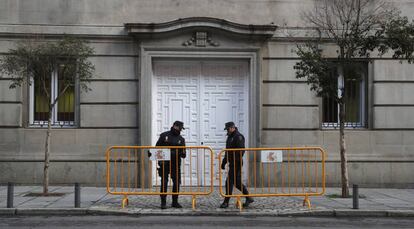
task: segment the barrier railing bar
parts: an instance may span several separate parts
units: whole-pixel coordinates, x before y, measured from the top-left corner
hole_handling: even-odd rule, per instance
[[[283,159],[282,160],[281,165],[281,192],[284,193],[285,191],[284,189],[285,185],[284,187],[285,181],[285,175],[284,168],[284,164]],[[283,158],[283,150],[282,152],[282,157]]]
[[[317,161],[316,150],[314,150],[315,160],[315,184],[316,192],[318,192],[318,165]]]
[[[257,187],[256,183],[257,179],[256,168],[257,170],[256,166],[257,162],[256,151],[253,152],[255,152],[254,155],[254,164],[253,162],[254,166],[254,190],[256,193],[256,187]]]
[[[207,172],[206,165],[206,151],[207,150],[203,149],[203,184],[205,184],[206,184],[206,170]],[[203,192],[206,192],[206,187],[208,186],[204,185],[203,185],[204,189],[203,188]]]
[[[159,163],[156,162],[155,161],[153,166],[153,162],[151,161],[150,160],[151,168],[152,169],[152,167],[155,166],[156,170],[155,168],[155,186],[158,186],[158,175],[159,177],[158,172],[157,166],[158,166],[157,164]],[[154,170],[150,170],[152,171]],[[152,177],[151,178],[152,180]]]
[[[275,186],[274,184],[275,188],[275,193],[278,193],[278,189],[277,186],[278,188],[277,169],[278,168],[277,165],[279,163],[274,163],[274,167],[273,165],[274,171],[274,177],[275,181],[274,182]]]
[[[182,170],[182,177],[181,175],[183,184],[184,188],[186,185],[185,181],[186,182],[185,176],[186,178],[186,170],[185,161],[184,164],[183,162],[181,166]],[[191,158],[191,154],[189,153],[190,154],[186,155],[187,158]]]
[[[197,172],[197,180],[198,192],[200,192],[200,179],[199,172]],[[197,171],[201,171],[199,169],[199,154],[197,150],[196,156],[197,160],[197,164],[196,168],[197,166]]]
[[[141,151],[140,156],[140,168],[141,172],[140,179],[141,187],[142,191],[144,191],[145,185],[145,179],[144,174],[145,168],[145,164],[144,160],[145,156],[143,152],[143,148],[142,150],[141,148],[140,153]],[[137,150],[138,149],[135,149],[135,153],[138,153]],[[138,161],[138,156],[136,156],[136,157]],[[138,174],[135,176],[138,177]],[[137,167],[137,171],[138,173],[138,169]],[[138,162],[137,165],[138,167]]]
[[[260,170],[261,186],[261,190],[263,194],[264,192],[264,175],[263,164],[264,163],[260,162]],[[261,159],[262,161],[262,158]]]
[[[189,187],[191,193],[192,191],[192,184],[193,186],[192,177],[193,176],[192,169],[192,152],[190,148],[190,159],[189,157],[190,161],[189,172],[190,179],[190,183]]]
[[[288,177],[287,175],[288,181],[288,192],[291,193],[290,177],[290,152],[286,152],[288,153],[288,166],[287,164],[288,168]]]
[[[239,160],[240,158],[239,164],[240,168],[238,168],[240,171],[240,178],[239,176],[240,182],[240,186],[241,190],[243,190],[242,187],[243,182],[244,184],[243,179],[243,174],[244,176],[243,169],[243,155],[242,151],[237,152],[239,153]]]
[[[308,157],[308,170],[309,182],[309,186],[308,184],[309,188],[309,191],[312,192],[312,181],[311,170],[311,166],[310,161],[311,163],[311,157]]]
[[[180,168],[179,169],[179,164],[182,164],[178,162],[180,161],[178,160],[181,160],[181,157],[178,148],[176,151],[176,160],[175,171],[176,175],[175,176],[177,184],[174,185],[177,186],[177,190],[176,194],[177,193],[179,192],[178,187],[180,186],[179,183],[180,176],[179,176],[178,172]]]
[[[138,162],[137,151],[138,150],[134,149],[134,192],[138,191],[137,190],[138,184]]]
[[[130,149],[128,149],[128,192],[130,192],[131,185],[130,182],[131,184],[130,179],[130,169],[131,171],[130,166],[131,162],[130,161]]]
[[[294,176],[295,182],[294,180],[295,184],[295,191],[297,194],[298,190],[298,179],[297,175],[298,177],[297,172],[297,152],[298,151],[294,150]]]
[[[114,191],[118,190],[117,189],[117,169],[118,171],[117,164],[117,159],[114,163]],[[117,158],[117,154],[115,150],[114,152],[114,158],[118,159]]]
[[[122,150],[120,153],[121,157],[120,155],[121,161],[121,169],[120,173],[121,177],[121,191],[124,192],[124,169],[123,171],[124,163],[124,158],[123,158],[124,156]]]
[[[268,179],[267,185],[268,187],[268,191],[270,194],[270,185],[271,187],[270,182],[270,169],[271,165],[270,167],[271,164],[268,163],[266,166],[268,171],[267,173]]]
[[[325,184],[326,180],[324,179],[326,179],[325,174],[326,174],[325,167],[325,158],[326,154],[324,150],[321,147],[320,149],[322,156],[322,163],[321,161],[322,165],[322,193],[325,193],[326,189],[325,191]]]
[[[247,178],[246,189],[249,190],[249,194],[250,192],[250,154],[247,154],[247,166],[249,166],[247,172],[248,170]]]
[[[305,192],[305,169],[304,156],[304,152],[301,152],[302,166],[301,165],[302,169],[302,192]]]

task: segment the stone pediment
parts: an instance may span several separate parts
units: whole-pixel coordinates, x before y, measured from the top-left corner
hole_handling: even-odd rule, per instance
[[[277,27],[273,24],[263,25],[241,24],[232,22],[222,19],[206,17],[190,17],[175,20],[167,22],[157,23],[126,23],[125,26],[127,33],[134,36],[154,35],[175,32],[182,30],[201,29],[215,29],[220,30],[239,35],[251,37],[259,37],[268,38],[272,37]]]

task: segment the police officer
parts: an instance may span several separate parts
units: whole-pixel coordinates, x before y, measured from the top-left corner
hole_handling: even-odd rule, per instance
[[[170,161],[158,161],[158,173],[161,178],[161,192],[167,192],[168,180],[169,173],[171,172],[171,178],[173,182],[173,192],[175,193],[179,192],[180,185],[181,181],[181,173],[180,169],[181,165],[181,159],[186,157],[185,149],[170,149]],[[184,127],[184,123],[180,121],[175,121],[173,125],[170,130],[162,133],[157,141],[156,146],[185,146],[185,140],[180,134]],[[178,202],[178,194],[174,194],[176,195],[172,195],[172,208],[183,208]],[[160,195],[161,199],[161,209],[166,209],[166,195]]]
[[[221,169],[225,170],[225,166],[228,162],[229,166],[229,169],[226,181],[226,195],[232,195],[233,187],[235,181],[236,183],[236,188],[240,190],[244,195],[248,195],[249,193],[246,187],[242,184],[241,177],[241,171],[243,163],[243,159],[244,151],[226,151],[226,152],[221,164]],[[237,127],[235,126],[234,122],[226,122],[224,130],[227,130],[227,134],[226,147],[228,149],[245,148],[245,139],[243,135],[239,132]],[[254,202],[253,198],[249,197],[246,197],[246,200],[242,207],[248,207],[250,203]],[[220,206],[220,208],[227,208],[229,203],[230,197],[225,197],[224,202]],[[233,180],[236,179],[236,181]]]

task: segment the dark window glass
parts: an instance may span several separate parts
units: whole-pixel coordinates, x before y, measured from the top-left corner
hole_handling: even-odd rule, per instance
[[[38,77],[35,77],[34,82],[34,120],[37,121],[48,121],[48,117],[49,107],[50,102],[45,94],[45,87],[50,96],[51,90],[51,85],[50,80],[47,80],[43,86],[41,82]]]
[[[344,70],[345,92],[344,90],[345,112],[345,127],[363,127],[365,126],[364,122],[365,86],[364,82],[367,76],[367,68],[366,63],[356,63],[343,69]],[[339,109],[338,104],[333,98],[325,97],[322,100],[322,113],[323,127],[339,127]]]
[[[323,121],[326,123],[337,123],[338,121],[338,106],[337,102],[333,99],[328,97],[324,97],[323,100]]]
[[[74,113],[75,103],[74,105],[75,98],[74,94],[75,94],[73,78],[65,75],[64,71],[65,65],[61,65],[59,66],[58,77],[58,90],[59,92],[63,90],[67,85],[70,85],[61,96],[58,101],[58,112],[57,114],[58,122],[73,122],[74,120]]]

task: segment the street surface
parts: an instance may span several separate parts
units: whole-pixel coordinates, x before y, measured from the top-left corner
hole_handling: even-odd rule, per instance
[[[414,228],[414,218],[364,218],[348,217],[344,218],[334,217],[327,218],[317,217],[254,217],[232,216],[219,216],[215,217],[211,216],[70,216],[60,217],[32,216],[6,217],[4,216],[0,218],[0,228],[99,228],[194,228],[200,229],[209,228],[337,228],[402,228]]]

